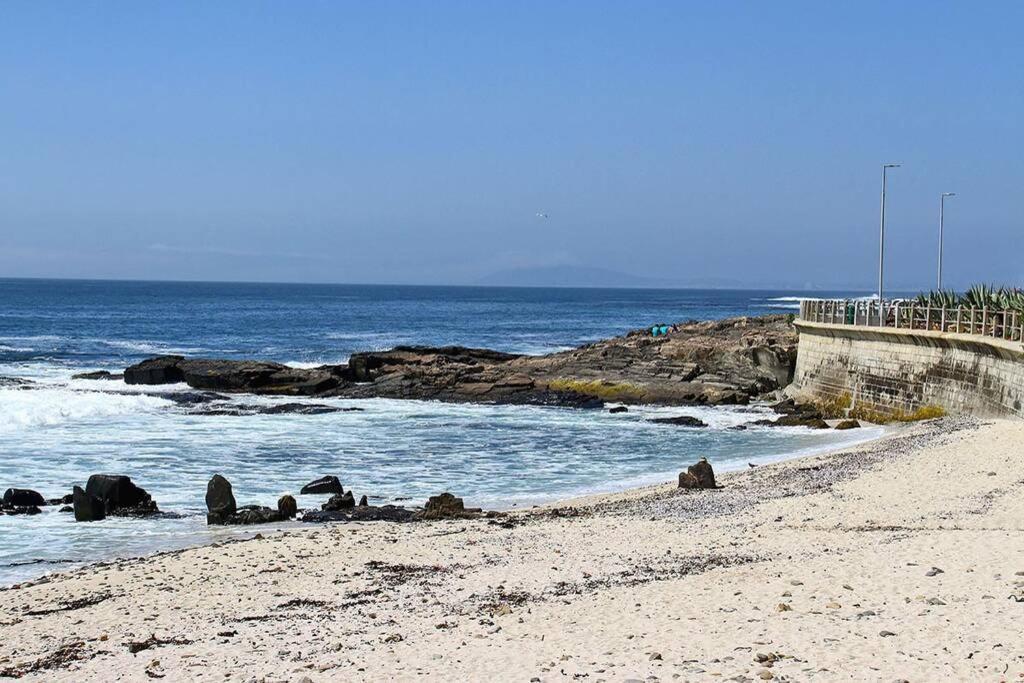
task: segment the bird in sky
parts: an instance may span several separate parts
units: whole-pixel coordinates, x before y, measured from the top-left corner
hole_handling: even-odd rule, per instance
[[[539,212],[535,214],[537,215],[536,216],[542,219],[546,219],[549,217],[547,213]]]

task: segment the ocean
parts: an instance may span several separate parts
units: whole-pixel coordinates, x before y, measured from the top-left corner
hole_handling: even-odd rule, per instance
[[[162,510],[181,514],[180,518],[77,523],[53,506],[36,516],[0,516],[0,585],[78,564],[188,546],[266,529],[210,529],[205,526],[204,488],[211,474],[220,473],[232,481],[239,503],[276,504],[277,497],[327,473],[339,476],[344,486],[377,502],[422,503],[426,497],[449,489],[472,505],[505,510],[573,496],[668,480],[703,455],[722,471],[845,445],[878,435],[875,429],[834,432],[774,428],[726,429],[765,417],[766,407],[634,408],[624,414],[529,406],[453,405],[420,401],[316,399],[363,410],[319,415],[199,416],[158,395],[186,387],[135,387],[116,381],[71,380],[73,373],[96,370],[121,371],[127,365],[157,354],[266,359],[304,367],[345,361],[351,352],[411,344],[459,344],[534,355],[567,348],[656,323],[771,313],[796,313],[801,296],[859,296],[855,292],[514,288],[18,280],[0,280],[0,377],[32,379],[31,390],[0,383],[0,487],[34,488],[47,497],[59,497],[94,473],[126,474],[152,494]],[[709,429],[687,429],[649,423],[650,416],[694,414],[709,423]],[[318,505],[320,498],[298,496],[300,507]],[[245,397],[246,403],[295,400]]]

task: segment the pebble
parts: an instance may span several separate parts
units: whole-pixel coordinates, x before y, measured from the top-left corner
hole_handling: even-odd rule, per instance
[[[650,655],[649,660],[652,661],[662,660],[663,656],[659,652],[655,652]]]
[[[779,603],[776,608],[777,611],[780,612],[792,611],[792,607],[787,604],[783,603]]]
[[[933,566],[931,569],[926,572],[925,577],[933,577],[945,572],[941,569]]]
[[[879,636],[882,637],[891,637],[896,635],[896,633],[887,630],[883,630],[879,632]]]
[[[774,679],[774,673],[767,669],[762,669],[758,674],[759,678],[763,680],[769,680]]]

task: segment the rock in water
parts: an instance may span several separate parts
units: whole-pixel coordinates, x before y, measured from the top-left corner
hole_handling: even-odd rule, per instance
[[[33,490],[28,489],[8,488],[3,495],[3,506],[14,507],[43,506],[47,504],[42,495]]]
[[[691,416],[676,416],[678,417],[655,418],[650,420],[650,422],[662,424],[667,424],[688,427],[696,427],[700,428],[709,426],[707,424],[698,418]]]
[[[617,406],[609,409],[609,413],[613,414],[624,413],[628,412],[628,407],[624,406]]]
[[[712,467],[706,458],[702,458],[699,462],[693,465],[689,466],[686,472],[681,472],[679,476],[679,488],[690,488],[713,489],[717,487]]]
[[[237,507],[230,482],[220,474],[215,474],[209,481],[205,500],[208,508],[208,524],[224,524],[228,518],[236,512]]]
[[[337,476],[324,476],[303,486],[299,493],[303,495],[310,494],[343,494],[344,490]]]
[[[144,515],[158,512],[156,504],[145,490],[135,485],[129,477],[121,475],[96,474],[89,477],[85,490],[89,495],[103,501],[107,515]]]
[[[834,429],[839,430],[846,430],[859,428],[861,427],[860,423],[856,420],[843,420],[836,425]]]
[[[368,499],[366,495],[362,495],[359,501],[358,506],[361,507],[367,507],[368,505]]]
[[[133,385],[155,385],[185,382],[184,372],[177,364],[185,359],[181,356],[163,356],[145,360],[126,369],[124,373],[124,382]]]
[[[322,505],[322,510],[327,511],[334,511],[355,508],[355,500],[351,490],[342,494],[334,494],[327,502]]]
[[[284,495],[278,500],[277,507],[282,518],[287,519],[294,518],[297,513],[297,504],[295,498],[290,495]]]
[[[76,522],[98,521],[104,519],[106,515],[104,502],[100,499],[89,494],[80,487],[75,486],[72,493],[73,499],[73,510]]]

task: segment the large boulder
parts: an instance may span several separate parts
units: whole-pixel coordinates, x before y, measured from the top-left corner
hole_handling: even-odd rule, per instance
[[[76,522],[100,521],[106,517],[106,507],[103,501],[97,497],[89,494],[85,490],[78,486],[74,486],[72,495],[73,501],[73,510]]]
[[[422,519],[440,519],[465,517],[469,513],[479,512],[479,510],[467,510],[464,505],[463,499],[459,498],[448,492],[430,497],[424,507],[424,509],[418,516]]]
[[[295,498],[290,495],[285,495],[279,498],[277,505],[278,512],[283,519],[287,519],[294,518],[297,513],[297,504]]]
[[[861,427],[860,423],[856,420],[850,419],[840,421],[833,429],[839,430],[843,430],[856,429]]]
[[[40,506],[48,504],[41,494],[31,489],[10,488],[5,491],[3,498],[3,505],[7,507],[17,507]]]
[[[325,503],[320,507],[325,511],[333,511],[349,509],[355,507],[355,501],[353,493],[350,490],[342,494],[335,494]]]
[[[700,460],[700,461],[688,467],[686,471],[680,473],[678,484],[679,488],[703,489],[713,489],[717,488],[714,473],[712,467],[705,457]]]
[[[337,476],[324,476],[307,484],[300,489],[300,494],[343,494],[344,490]]]
[[[154,385],[180,383],[185,381],[184,372],[177,364],[185,359],[181,356],[163,356],[145,360],[126,369],[124,373],[124,383],[135,385]]]
[[[208,483],[205,501],[208,508],[208,524],[223,524],[225,519],[236,512],[237,506],[233,493],[232,486],[228,480],[219,474],[215,474]]]
[[[272,523],[286,520],[279,511],[267,507],[251,505],[253,506],[244,506],[240,508],[233,514],[223,517],[219,524],[232,525],[248,525]]]
[[[139,515],[152,514],[158,512],[156,504],[148,492],[134,484],[129,477],[120,475],[95,474],[89,477],[85,490],[87,494],[102,501],[107,515]]]

